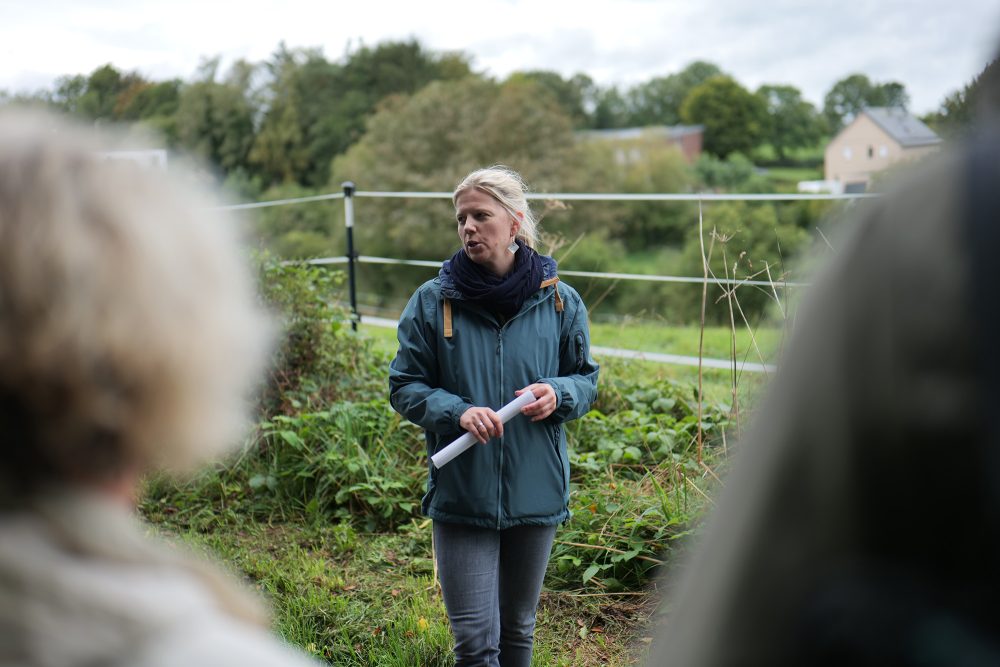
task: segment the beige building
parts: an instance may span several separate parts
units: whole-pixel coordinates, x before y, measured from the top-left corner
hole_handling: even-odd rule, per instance
[[[938,149],[942,140],[921,121],[903,109],[895,108],[870,108],[862,111],[829,143],[825,151],[825,180],[838,183],[843,192],[863,192],[870,182],[872,174],[900,162],[919,158]]]

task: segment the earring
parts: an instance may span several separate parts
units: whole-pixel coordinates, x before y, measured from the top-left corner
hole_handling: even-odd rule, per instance
[[[507,247],[508,252],[515,255],[519,248],[518,244],[516,243],[516,239],[512,239],[510,243]]]

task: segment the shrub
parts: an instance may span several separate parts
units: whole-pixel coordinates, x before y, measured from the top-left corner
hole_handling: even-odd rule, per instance
[[[560,532],[551,560],[547,583],[552,588],[597,587],[611,592],[644,587],[670,552],[673,540],[689,532],[702,506],[702,496],[689,497],[689,487],[703,477],[703,471],[693,455],[698,425],[697,404],[691,386],[669,380],[643,385],[611,379],[609,396],[602,404],[608,414],[595,409],[568,427],[571,445],[570,460],[575,472],[571,497],[572,518]],[[726,405],[709,405],[703,410],[702,427],[708,457],[716,457],[728,417]]]
[[[426,472],[423,442],[419,429],[400,419],[383,398],[363,403],[340,402],[327,410],[290,416],[278,415],[262,424],[256,472],[248,481],[255,494],[268,498],[275,507],[290,506],[309,516],[324,515],[358,523],[366,530],[391,529],[416,515]]]
[[[281,318],[283,333],[275,358],[268,388],[264,398],[265,413],[291,414],[302,409],[321,409],[339,399],[366,400],[385,394],[384,370],[388,362],[373,351],[369,340],[358,336],[350,329],[350,313],[342,306],[344,273],[324,266],[299,263],[282,263],[266,257],[260,264],[260,283],[263,297]]]
[[[341,526],[333,536],[347,548],[357,539],[356,531],[400,531],[414,524],[427,473],[422,431],[393,413],[386,396],[388,359],[372,350],[370,341],[351,333],[345,310],[335,304],[342,274],[320,267],[263,262],[261,270],[266,300],[285,315],[286,337],[279,350],[265,410],[254,435],[238,457],[181,484],[159,477],[147,481],[142,508],[148,518],[202,531],[254,521],[289,521],[314,526]],[[700,421],[693,386],[665,379],[646,382],[626,373],[605,373],[599,399],[587,415],[566,425],[573,475],[570,502],[573,518],[560,530],[550,562],[546,585],[561,589],[595,588],[610,592],[644,587],[659,565],[669,559],[676,540],[695,529],[712,477],[693,455],[699,426],[705,438],[704,461],[712,466],[724,461],[725,449],[718,446],[728,422],[728,405],[704,405]]]
[[[588,483],[578,485],[571,496],[572,519],[558,532],[546,579],[546,586],[557,589],[578,589],[582,587],[595,587],[611,592],[642,589],[669,556],[673,540],[687,533],[699,503],[689,503],[686,485],[665,481],[672,474],[666,466],[658,471],[651,470],[639,480],[616,480],[613,476],[588,478]]]

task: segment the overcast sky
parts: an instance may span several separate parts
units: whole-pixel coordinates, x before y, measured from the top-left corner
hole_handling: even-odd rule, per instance
[[[431,50],[460,50],[471,56],[475,68],[500,78],[518,69],[553,69],[566,76],[582,71],[602,84],[628,85],[678,71],[696,58],[711,61],[752,89],[763,83],[792,83],[817,105],[833,83],[850,73],[863,72],[877,82],[902,81],[911,97],[911,109],[920,114],[936,109],[944,96],[964,85],[983,68],[1000,43],[1000,0],[600,0],[511,0],[491,2],[360,0],[356,2],[289,0],[0,0],[0,89],[18,92],[49,88],[58,75],[86,73],[105,63],[155,79],[191,78],[202,58],[221,55],[224,68],[235,59],[266,60],[282,39],[289,47],[320,47],[329,59],[339,59],[350,46],[415,37]]]

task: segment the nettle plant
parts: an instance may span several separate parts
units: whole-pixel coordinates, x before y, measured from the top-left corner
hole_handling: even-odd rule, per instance
[[[699,425],[696,396],[692,386],[667,379],[644,385],[627,376],[609,378],[603,399],[585,417],[569,424],[570,459],[574,471],[570,505],[574,517],[559,531],[546,582],[551,588],[596,588],[610,592],[640,589],[668,559],[676,540],[685,536],[695,527],[705,499],[705,462],[699,463],[696,456]],[[724,431],[728,424],[729,406],[715,404],[702,407],[700,428],[708,461],[725,458]]]

